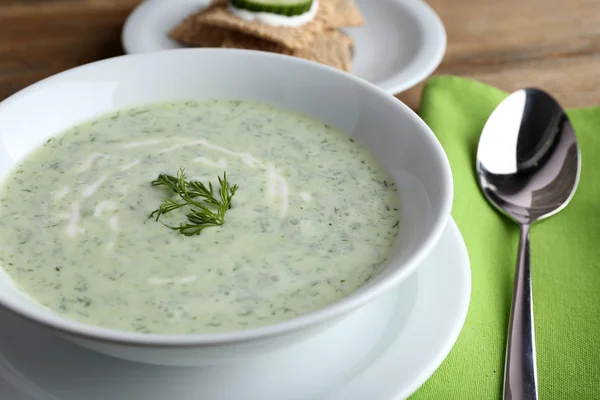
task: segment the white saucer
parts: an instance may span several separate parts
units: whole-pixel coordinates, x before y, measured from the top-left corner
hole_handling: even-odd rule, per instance
[[[345,30],[356,40],[356,50],[353,70],[354,74],[380,87],[391,94],[397,94],[414,86],[432,74],[442,60],[446,47],[446,33],[440,18],[426,3],[420,0],[356,0],[367,22],[364,26]],[[122,41],[125,52],[129,54],[151,52],[182,47],[176,42],[169,39],[167,33],[187,15],[207,5],[210,0],[146,0],[133,11],[126,22],[123,30]]]
[[[439,366],[454,344],[465,320],[471,292],[471,282],[468,255],[460,233],[454,222],[450,221],[438,245],[416,274],[405,281],[398,289],[351,315],[337,325],[301,344],[258,360],[252,364],[204,368],[161,367],[123,361],[83,349],[1,310],[0,313],[0,391],[0,399],[21,400],[156,400],[172,399],[185,400],[386,400],[406,398],[421,386]]]

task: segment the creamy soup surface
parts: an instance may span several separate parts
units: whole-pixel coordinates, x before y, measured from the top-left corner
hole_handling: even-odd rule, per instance
[[[205,333],[244,329],[281,321],[322,308],[354,292],[376,274],[389,253],[399,230],[399,201],[392,179],[367,151],[348,136],[320,122],[295,113],[258,103],[231,101],[156,104],[121,111],[83,124],[49,140],[20,163],[4,180],[0,194],[0,263],[19,288],[52,311],[82,322],[119,330],[168,334]],[[228,183],[239,185],[222,226],[206,228],[198,236],[186,236],[168,228],[185,221],[185,207],[162,216],[159,223],[148,217],[172,192],[150,185],[160,174],[174,175],[183,167],[188,179],[211,183],[218,189],[218,179],[226,170]]]

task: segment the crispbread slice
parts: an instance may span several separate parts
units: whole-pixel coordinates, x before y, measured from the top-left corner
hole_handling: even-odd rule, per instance
[[[168,34],[173,39],[183,44],[198,47],[221,47],[226,37],[228,30],[220,28],[205,25],[197,23],[194,16],[190,16],[183,21]]]
[[[349,72],[351,70],[353,46],[354,44],[352,38],[336,30],[333,30],[325,32],[317,37],[310,48],[293,51],[276,43],[253,37],[237,32],[228,32],[222,47],[255,50],[290,55],[318,62]]]
[[[292,50],[277,43],[251,36],[235,31],[228,31],[221,47],[226,48],[244,49],[262,51],[290,55],[292,54]]]
[[[337,30],[330,30],[318,36],[315,40],[311,48],[298,50],[292,54],[295,56],[314,61],[334,67],[343,70],[347,72],[351,72],[352,64],[352,56],[354,43],[352,38]]]
[[[365,22],[361,13],[354,0],[322,0],[320,1],[333,2],[335,11],[329,21],[329,24],[336,28],[349,27],[362,26]]]
[[[313,21],[300,27],[274,27],[257,22],[245,21],[230,14],[227,8],[227,0],[215,0],[208,8],[191,15],[170,32],[171,37],[181,42],[192,46],[234,48],[256,50],[296,56],[321,63],[350,72],[354,47],[353,39],[336,29],[331,29],[331,25],[350,26],[359,24],[362,17],[352,0],[321,0],[319,12]],[[332,11],[337,7],[338,12]]]
[[[209,6],[187,17],[169,32],[169,36],[173,39],[183,44],[200,47],[220,47],[224,40],[227,30],[213,27],[207,26],[198,22],[198,17],[216,8],[222,8],[227,6],[227,0],[213,0]]]
[[[203,24],[239,32],[262,39],[279,44],[293,50],[297,50],[311,47],[316,35],[325,31],[327,26],[333,15],[333,3],[325,2],[320,6],[316,16],[313,20],[299,27],[276,27],[255,21],[247,21],[239,18],[230,13],[226,7],[216,7],[207,12],[197,16],[196,21]]]

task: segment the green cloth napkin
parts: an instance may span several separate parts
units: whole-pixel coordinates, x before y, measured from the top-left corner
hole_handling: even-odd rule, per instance
[[[431,78],[424,88],[420,114],[439,139],[449,158],[454,178],[455,196],[452,214],[464,237],[470,257],[472,274],[472,295],[466,323],[455,346],[449,356],[426,384],[411,399],[450,399],[483,400],[501,398],[506,338],[511,299],[518,238],[517,226],[494,210],[483,197],[477,185],[474,169],[478,139],[488,116],[507,94],[495,88],[459,77],[442,76]],[[600,399],[600,107],[568,110],[581,146],[583,167],[579,187],[571,203],[562,212],[533,226],[531,233],[531,254],[539,394],[539,399]]]

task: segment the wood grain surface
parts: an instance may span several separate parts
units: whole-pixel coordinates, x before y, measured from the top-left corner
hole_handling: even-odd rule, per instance
[[[474,78],[510,91],[525,86],[539,86],[551,92],[566,106],[575,107],[600,104],[600,0],[428,0],[429,4],[436,10],[444,22],[448,35],[448,51],[436,74],[454,74]],[[53,74],[85,63],[121,54],[120,33],[123,21],[139,0],[0,0],[0,100],[36,81]],[[397,96],[414,108],[418,107],[421,90],[421,85]]]

